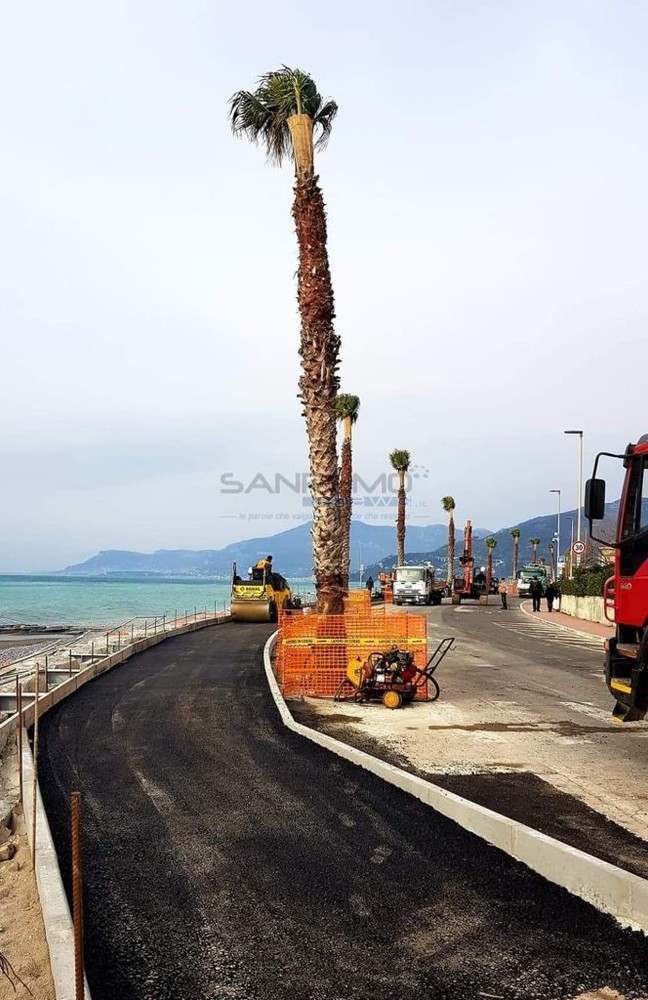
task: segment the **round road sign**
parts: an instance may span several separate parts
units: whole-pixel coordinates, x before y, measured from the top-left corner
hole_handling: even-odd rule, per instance
[[[578,555],[581,555],[586,551],[586,544],[580,541],[573,542],[573,552]]]

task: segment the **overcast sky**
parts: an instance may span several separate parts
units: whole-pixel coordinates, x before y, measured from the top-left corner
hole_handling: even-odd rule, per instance
[[[438,498],[449,492],[457,499],[457,518],[496,529],[557,508],[549,489],[562,488],[563,508],[576,506],[578,444],[563,429],[585,429],[585,474],[597,449],[618,450],[648,431],[644,377],[648,360],[646,270],[648,143],[648,6],[640,0],[400,0],[329,0],[325,7],[281,0],[249,0],[244,6],[210,0],[62,0],[25,3],[5,5],[1,40],[0,271],[1,300],[0,572],[55,569],[104,549],[209,548],[252,535],[273,533],[305,515],[300,496],[286,488],[272,495],[262,482],[307,471],[305,434],[295,387],[299,376],[291,170],[268,167],[261,150],[230,136],[226,116],[228,96],[284,63],[306,69],[340,108],[329,147],[317,162],[329,216],[329,248],[342,353],[342,389],[361,396],[361,415],[355,431],[356,469],[371,484],[386,470],[389,450],[407,447],[418,467],[409,515],[420,524],[444,520]],[[261,474],[248,494],[223,494],[224,474],[248,487]]]

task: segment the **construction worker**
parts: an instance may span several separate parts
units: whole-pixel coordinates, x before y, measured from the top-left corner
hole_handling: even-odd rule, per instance
[[[506,578],[502,578],[499,584],[498,590],[500,595],[502,607],[503,611],[508,609],[507,596],[507,587]]]
[[[268,555],[267,557],[258,561],[255,568],[259,569],[264,570],[269,574],[272,570],[272,555]]]

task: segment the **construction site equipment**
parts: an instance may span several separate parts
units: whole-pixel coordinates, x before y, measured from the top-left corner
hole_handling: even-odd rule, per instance
[[[458,558],[463,570],[463,574],[454,577],[453,582],[451,598],[453,604],[460,604],[462,600],[469,599],[477,600],[487,594],[486,579],[486,573],[480,570],[474,570],[474,558],[472,552],[472,525],[470,519],[466,524],[464,530],[464,548],[463,555]]]
[[[230,607],[232,620],[250,622],[277,622],[279,610],[302,607],[299,598],[294,596],[285,578],[276,572],[272,572],[266,567],[251,567],[248,572],[248,579],[244,580],[238,575],[236,563],[233,564],[231,599]]]
[[[421,687],[427,684],[428,700],[433,701],[439,697],[440,688],[433,674],[454,643],[454,637],[447,637],[440,641],[424,668],[418,668],[410,651],[395,647],[386,651],[372,651],[364,660],[359,656],[349,660],[346,675],[341,682],[334,696],[334,701],[351,700],[358,702],[381,700],[384,706],[390,709],[400,708],[404,704],[412,701]]]
[[[381,605],[363,610],[362,605],[341,615],[320,615],[313,611],[306,613],[287,610],[280,612],[275,666],[278,683],[284,697],[321,697],[332,698],[346,674],[349,661],[359,656],[363,659],[373,650],[386,650],[394,647],[407,650],[413,654],[417,667],[424,668],[427,662],[427,617],[389,608]],[[427,682],[416,693],[416,700],[427,700]]]
[[[420,565],[421,566],[400,566],[395,568],[395,576],[392,587],[394,605],[412,604],[417,605],[440,605],[445,584],[437,584],[435,580],[435,571],[433,567]]]
[[[610,691],[616,700],[613,716],[619,723],[642,720],[648,709],[648,435],[643,435],[636,444],[629,444],[622,455],[603,452],[596,456],[592,478],[586,484],[584,511],[589,523],[589,534],[594,541],[614,551],[614,574],[605,582],[603,595],[605,615],[616,627],[614,637],[606,641],[605,676]],[[593,521],[602,521],[605,516],[605,480],[596,477],[599,461],[603,457],[621,461],[626,471],[619,507],[616,527],[607,538],[605,526],[597,527],[598,535],[594,533]]]

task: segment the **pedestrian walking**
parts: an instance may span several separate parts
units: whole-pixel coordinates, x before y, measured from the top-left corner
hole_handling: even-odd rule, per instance
[[[508,609],[507,596],[507,587],[506,578],[502,578],[499,584],[498,590],[500,595],[502,607],[503,611]]]
[[[558,590],[554,583],[550,583],[546,590],[546,595],[547,606],[548,612],[552,612],[553,608],[553,604],[558,595]]]
[[[366,584],[366,588],[369,592],[371,598],[373,592],[374,582],[373,578],[370,575],[367,579]]]
[[[533,612],[538,612],[541,610],[542,586],[539,580],[533,579],[530,584],[529,591],[532,598],[532,608]]]

